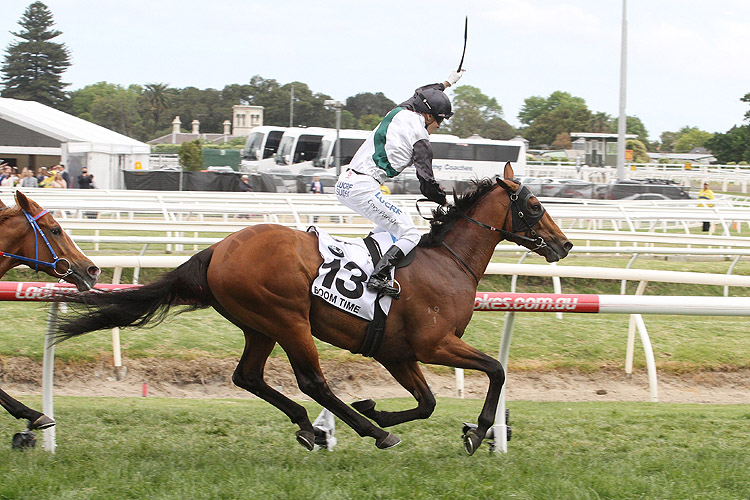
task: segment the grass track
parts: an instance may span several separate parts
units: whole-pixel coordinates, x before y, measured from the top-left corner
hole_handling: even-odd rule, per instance
[[[750,498],[750,409],[746,406],[683,405],[635,403],[547,403],[515,402],[510,405],[514,435],[508,455],[489,455],[484,444],[473,458],[464,455],[459,435],[462,420],[475,421],[481,401],[440,399],[435,414],[429,420],[400,425],[394,429],[404,442],[391,451],[376,450],[373,440],[360,438],[338,421],[336,451],[305,452],[294,440],[294,427],[276,410],[261,401],[81,398],[57,397],[58,450],[54,456],[37,449],[25,452],[10,450],[9,436],[21,426],[7,418],[0,419],[0,436],[9,438],[0,450],[0,498],[71,499],[453,499],[685,499],[736,500]],[[399,399],[380,402],[384,408],[402,409],[412,401]],[[320,407],[305,403],[314,418]],[[39,405],[36,397],[27,401]]]

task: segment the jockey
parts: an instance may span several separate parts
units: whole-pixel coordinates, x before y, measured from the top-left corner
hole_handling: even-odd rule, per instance
[[[397,239],[376,264],[374,270],[367,283],[368,287],[398,300],[399,290],[389,282],[389,272],[403,257],[416,247],[421,237],[410,217],[380,191],[380,187],[386,179],[395,177],[411,164],[415,166],[421,193],[427,198],[441,205],[446,204],[446,195],[434,178],[432,166],[433,152],[428,136],[439,128],[442,121],[453,116],[450,100],[443,91],[454,84],[462,77],[465,70],[452,72],[444,83],[431,84],[418,88],[412,97],[388,113],[379,125],[357,151],[347,169],[339,176],[336,186],[336,194],[341,203],[376,224],[375,232],[386,231]]]

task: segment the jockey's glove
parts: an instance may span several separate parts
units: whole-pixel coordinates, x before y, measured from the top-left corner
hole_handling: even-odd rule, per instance
[[[451,86],[455,84],[462,77],[466,70],[462,69],[461,71],[452,71],[446,79],[446,80]]]

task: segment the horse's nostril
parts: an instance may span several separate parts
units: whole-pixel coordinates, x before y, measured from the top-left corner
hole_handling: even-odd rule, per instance
[[[567,241],[563,244],[563,248],[564,248],[566,252],[568,252],[572,249],[574,245],[569,241]]]
[[[96,278],[100,275],[101,271],[97,266],[90,266],[87,270],[88,273],[91,277]]]

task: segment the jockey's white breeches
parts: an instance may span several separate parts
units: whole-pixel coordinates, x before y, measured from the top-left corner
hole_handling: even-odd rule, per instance
[[[336,186],[336,194],[341,203],[374,223],[378,230],[389,232],[396,240],[393,245],[398,246],[405,255],[418,245],[421,236],[410,216],[396,205],[389,197],[381,192],[379,182],[369,175],[361,174],[348,169],[339,176]]]

